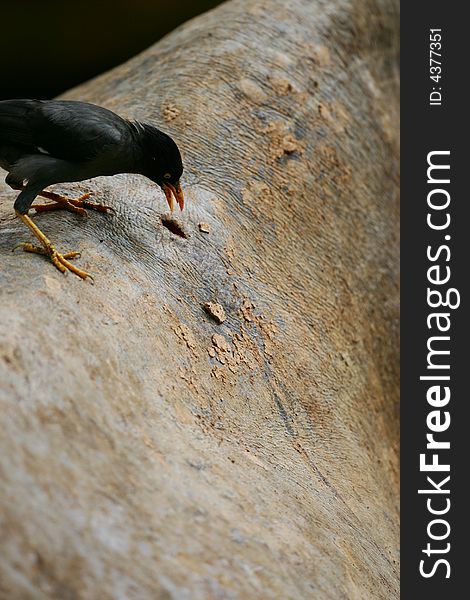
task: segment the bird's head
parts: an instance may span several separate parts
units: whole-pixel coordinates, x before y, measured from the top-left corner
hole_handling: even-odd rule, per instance
[[[174,197],[182,211],[184,207],[184,195],[179,181],[183,171],[183,166],[180,152],[176,144],[171,137],[151,125],[143,123],[138,123],[143,151],[143,165],[142,174],[160,186],[164,192],[171,211],[174,207],[173,198]]]

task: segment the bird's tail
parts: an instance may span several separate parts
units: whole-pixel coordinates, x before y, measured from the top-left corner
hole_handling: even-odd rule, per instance
[[[35,105],[35,100],[5,100],[0,102],[0,142],[8,144],[20,144],[26,146],[34,146],[34,142],[28,122],[27,115]]]

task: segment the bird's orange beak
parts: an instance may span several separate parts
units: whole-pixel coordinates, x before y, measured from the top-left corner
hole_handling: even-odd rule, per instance
[[[170,209],[172,212],[174,208],[173,197],[175,198],[179,206],[181,211],[183,210],[184,206],[184,195],[181,187],[179,182],[174,186],[169,183],[163,183],[162,188],[165,194]]]

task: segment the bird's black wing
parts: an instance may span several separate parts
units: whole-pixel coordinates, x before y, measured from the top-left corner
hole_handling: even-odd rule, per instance
[[[121,145],[125,139],[129,126],[125,120],[107,109],[86,103],[71,101],[10,100],[0,101],[0,142],[22,147],[31,151],[46,153],[65,160],[82,161],[93,160],[96,155],[115,145]]]

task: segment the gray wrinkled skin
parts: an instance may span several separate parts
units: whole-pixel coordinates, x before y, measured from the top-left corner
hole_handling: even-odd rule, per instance
[[[182,149],[185,171],[182,181],[187,209],[175,215],[188,237],[175,235],[160,223],[166,202],[160,189],[137,175],[122,175],[54,188],[78,195],[92,189],[95,200],[115,207],[116,215],[45,213],[33,218],[61,251],[81,250],[77,265],[94,274],[95,284],[60,274],[44,257],[10,250],[31,235],[13,214],[14,191],[0,184],[0,598],[28,600],[205,599],[397,599],[398,589],[398,3],[389,1],[234,0],[186,24],[135,59],[67,94],[68,98],[94,102],[128,117],[151,122],[171,135]],[[219,325],[203,309],[205,302],[220,303],[228,318]]]

